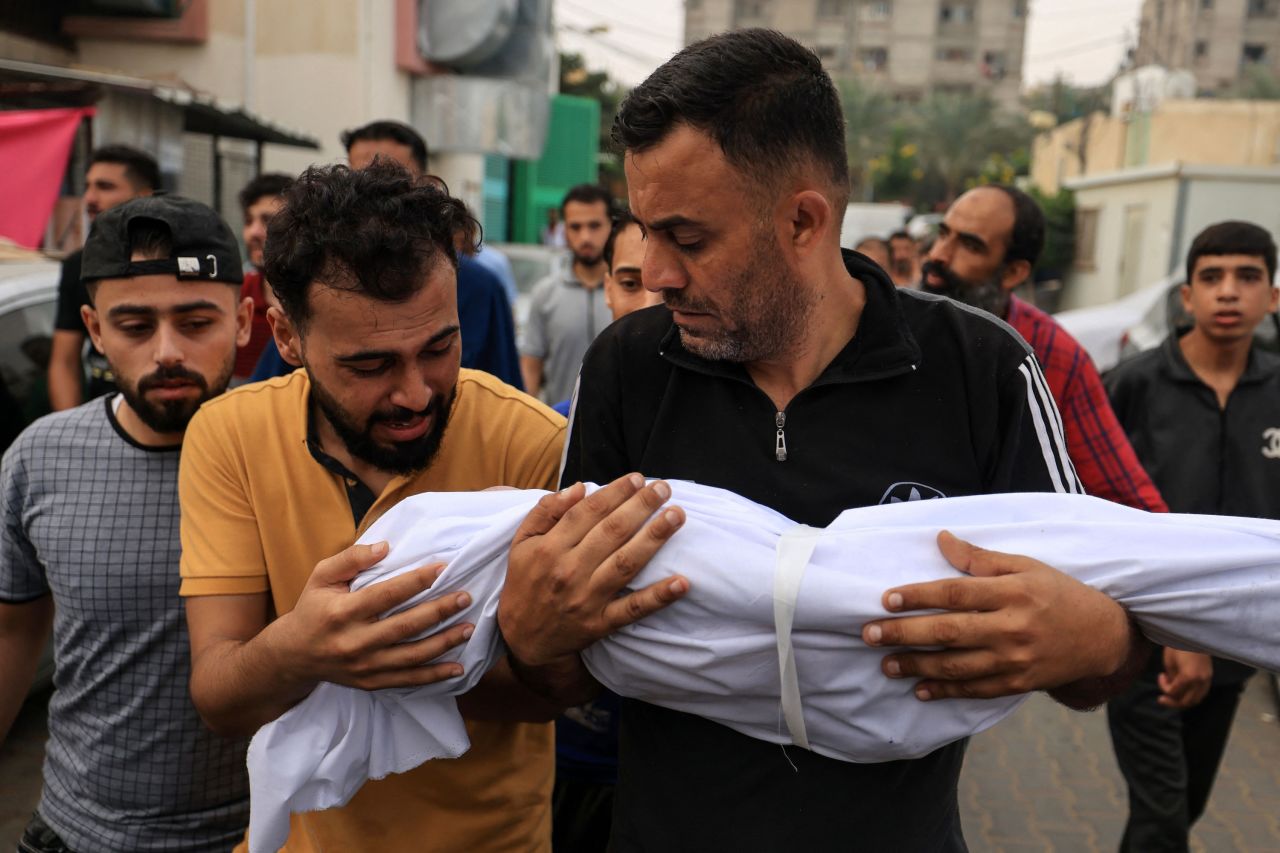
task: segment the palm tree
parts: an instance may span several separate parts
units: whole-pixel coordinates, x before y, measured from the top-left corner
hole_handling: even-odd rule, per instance
[[[852,79],[842,79],[838,84],[846,125],[845,133],[852,197],[870,201],[873,193],[872,161],[886,153],[891,142],[891,134],[897,108],[893,100],[883,92]]]
[[[924,165],[940,177],[943,184],[947,203],[953,200],[965,186],[965,182],[981,173],[989,157],[995,152],[1008,152],[1027,144],[1029,134],[1025,120],[1002,114],[991,96],[935,93],[923,101],[916,110],[914,125]]]

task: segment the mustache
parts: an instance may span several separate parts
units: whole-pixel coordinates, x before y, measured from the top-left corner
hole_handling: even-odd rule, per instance
[[[924,289],[930,292],[953,296],[960,292],[964,282],[943,264],[935,260],[924,261],[921,267],[921,280]],[[931,274],[941,279],[944,284],[940,286],[929,284],[927,276]]]
[[[693,313],[713,313],[714,306],[707,301],[690,297],[682,291],[676,290],[663,290],[661,294],[664,304],[669,310]]]
[[[376,411],[368,418],[367,427],[371,427],[380,422],[398,422],[402,423],[417,417],[428,417],[439,412],[443,406],[443,399],[439,396],[435,396],[423,410],[417,411],[398,406],[386,411]]]
[[[189,382],[207,393],[208,387],[207,381],[203,376],[180,365],[162,367],[138,381],[138,392],[142,393],[160,386],[164,383],[179,380]]]

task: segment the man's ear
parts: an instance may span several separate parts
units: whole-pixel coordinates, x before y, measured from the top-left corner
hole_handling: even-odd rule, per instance
[[[268,309],[267,316],[279,353],[284,360],[295,367],[302,366],[302,350],[300,337],[287,316],[279,307],[272,306]]]
[[[824,194],[814,189],[806,189],[793,194],[786,211],[789,221],[789,241],[795,252],[802,254],[809,253],[825,243],[826,239],[833,228],[838,228],[835,218],[835,212]]]
[[[1183,312],[1188,316],[1192,316],[1191,298],[1192,290],[1189,282],[1180,285],[1179,290]],[[1276,292],[1273,287],[1273,294]]]
[[[1006,264],[1001,279],[1001,286],[1004,291],[1010,292],[1030,280],[1032,269],[1031,263],[1023,259],[1019,259]]]
[[[97,351],[106,355],[107,351],[102,342],[101,323],[98,313],[95,307],[88,305],[82,305],[80,309],[82,321],[87,329],[92,342]]]
[[[251,336],[251,332],[254,303],[251,297],[244,297],[237,303],[236,318],[236,344],[239,349],[248,344]]]

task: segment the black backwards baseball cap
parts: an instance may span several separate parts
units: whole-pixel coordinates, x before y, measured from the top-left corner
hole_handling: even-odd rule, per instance
[[[108,278],[128,278],[145,275],[172,274],[181,279],[203,280],[239,284],[243,281],[241,255],[235,238],[230,228],[216,212],[202,203],[183,197],[162,193],[133,199],[103,212],[96,217],[83,249],[81,279],[85,283]],[[130,224],[146,220],[156,221],[167,227],[173,241],[169,259],[131,261]]]

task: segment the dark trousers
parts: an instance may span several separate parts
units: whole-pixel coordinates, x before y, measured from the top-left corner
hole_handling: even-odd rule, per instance
[[[48,826],[38,813],[33,814],[16,848],[17,853],[73,853],[52,828]]]
[[[1244,684],[1214,684],[1203,701],[1189,710],[1167,709],[1156,702],[1161,692],[1151,676],[1144,673],[1126,693],[1108,703],[1108,721],[1116,758],[1129,790],[1129,815],[1120,846],[1121,853],[1169,853],[1187,851],[1190,827],[1204,812],[1228,737]]]
[[[552,808],[552,853],[604,853],[608,850],[616,785],[590,782],[565,777],[558,774],[554,786]]]

